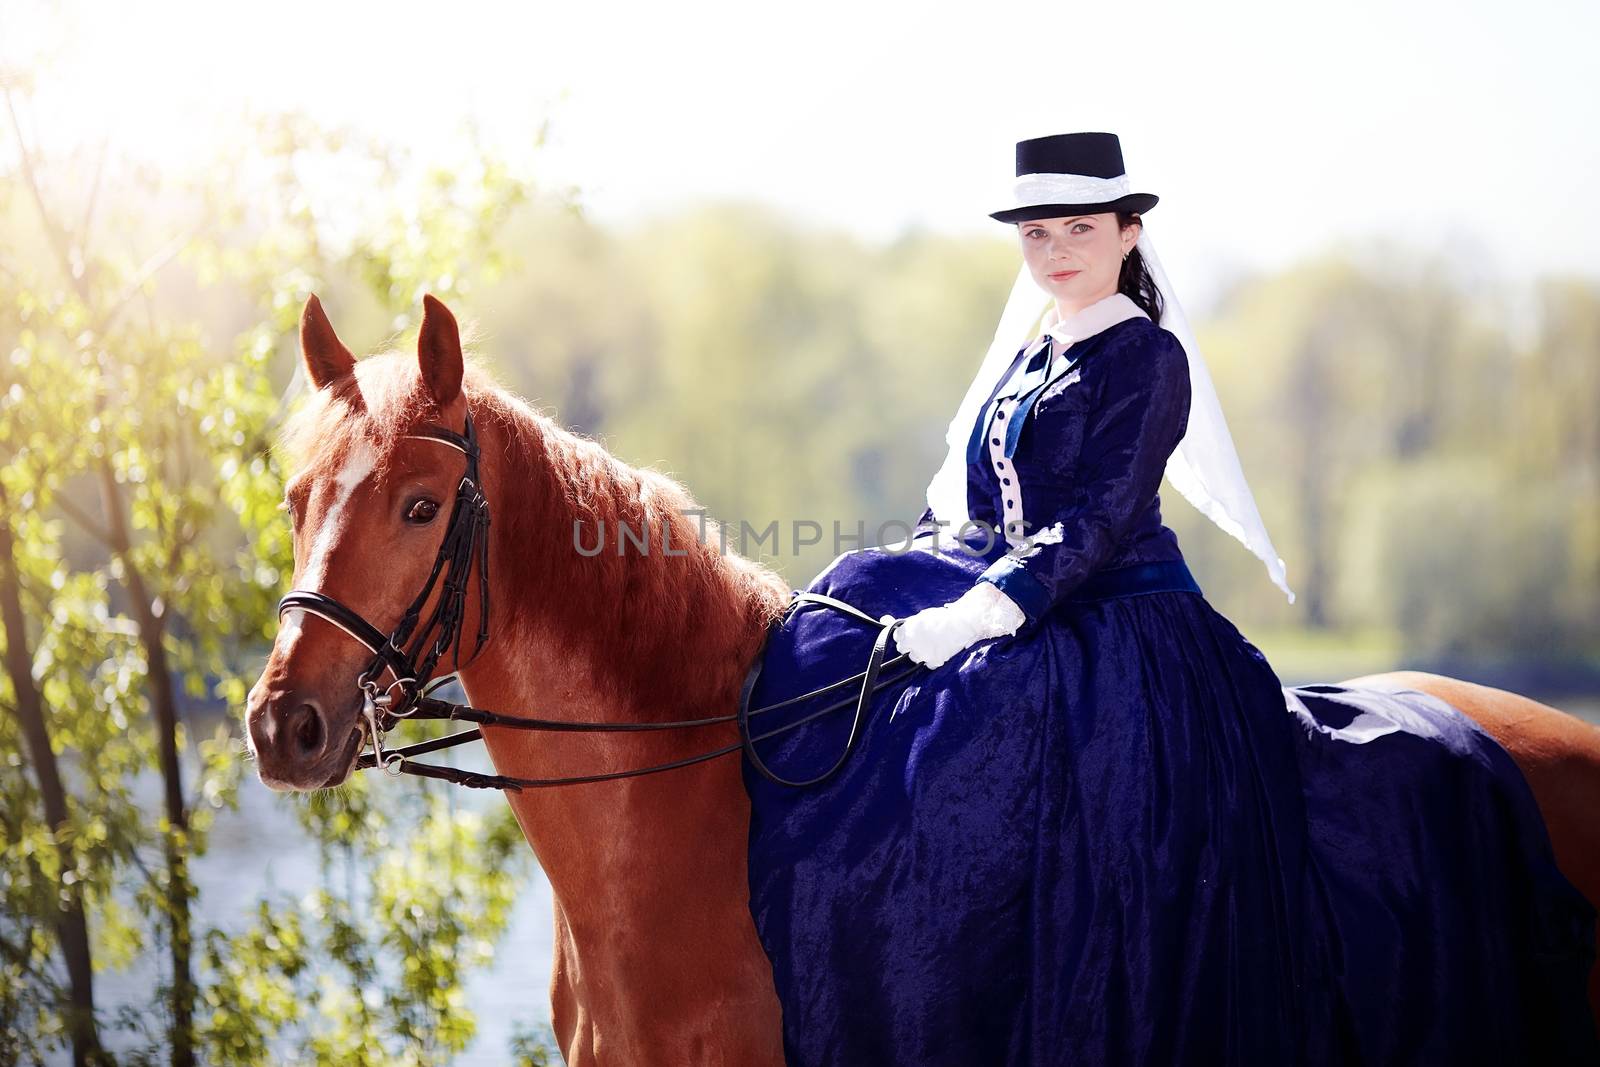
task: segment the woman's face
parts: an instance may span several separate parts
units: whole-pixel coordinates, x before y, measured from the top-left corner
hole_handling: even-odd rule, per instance
[[[1037,284],[1054,297],[1061,314],[1065,316],[1116,292],[1124,255],[1136,244],[1140,228],[1137,223],[1119,230],[1117,214],[1108,213],[1024,221],[1017,226],[1025,260]]]

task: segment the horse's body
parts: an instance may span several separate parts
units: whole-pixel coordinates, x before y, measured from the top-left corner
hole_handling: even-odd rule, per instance
[[[440,304],[428,302],[416,365],[395,353],[354,363],[312,299],[302,326],[302,346],[317,396],[286,439],[304,458],[289,496],[297,501],[296,576],[344,599],[380,628],[391,626],[426,574],[441,534],[388,520],[419,494],[438,497],[460,472],[458,455],[402,436],[420,417],[459,427],[469,409],[481,439],[481,483],[495,512],[489,545],[493,637],[460,674],[472,705],[554,718],[627,721],[688,719],[731,711],[767,625],[787,605],[789,587],[775,574],[719,547],[689,514],[694,502],[676,481],[618,463],[594,442],[570,434],[462,366],[455,324]],[[508,794],[509,802],[552,884],[556,926],[551,1018],[568,1064],[782,1064],[779,1003],[748,909],[746,854],[749,812],[737,755],[644,778]],[[1518,695],[1434,675],[1398,672],[1338,684],[1395,683],[1437,695],[1480,722],[1523,768],[1545,817],[1563,870],[1592,903],[1600,899],[1600,729]],[[352,681],[371,656],[329,628],[325,640],[301,643],[300,633],[323,622],[290,614],[250,700],[250,736],[264,782],[278,788],[316,788],[344,781],[353,766],[360,700]],[[733,726],[642,734],[537,734],[487,727],[484,738],[498,772],[519,777],[544,777],[636,767],[692,755],[738,740]],[[573,547],[574,522],[584,522],[586,547],[603,521],[605,551],[588,558]],[[652,532],[651,549],[618,551],[620,524]],[[1599,974],[1590,989],[1600,1017]],[[656,539],[670,526],[671,553]]]
[[[1397,671],[1369,675],[1337,683],[1347,687],[1398,685],[1429,693],[1473,719],[1511,755],[1529,784],[1549,832],[1557,863],[1564,875],[1593,904],[1600,908],[1600,728],[1562,711],[1519,694],[1455,678],[1417,671]],[[1589,980],[1589,999],[1600,1027],[1600,961],[1598,957]]]

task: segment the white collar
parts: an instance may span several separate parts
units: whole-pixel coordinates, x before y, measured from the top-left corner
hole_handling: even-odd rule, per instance
[[[1140,317],[1149,318],[1148,314],[1131,299],[1119,291],[1086,306],[1064,320],[1059,320],[1057,307],[1052,304],[1041,322],[1041,334],[1029,347],[1030,354],[1037,351],[1047,337],[1054,337],[1062,348],[1103,331],[1111,326],[1131,318]]]

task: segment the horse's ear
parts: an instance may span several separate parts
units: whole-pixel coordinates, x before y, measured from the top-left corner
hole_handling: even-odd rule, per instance
[[[300,343],[305,370],[314,387],[320,390],[353,371],[355,363],[354,357],[338,338],[316,295],[312,294],[305,303],[300,324]]]
[[[423,297],[424,313],[418,344],[418,361],[424,385],[437,406],[442,409],[449,405],[460,393],[463,371],[463,358],[457,321],[441,301],[429,294]]]

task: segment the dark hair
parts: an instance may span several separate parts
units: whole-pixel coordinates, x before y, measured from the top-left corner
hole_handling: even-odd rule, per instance
[[[1118,283],[1118,291],[1133,300],[1150,318],[1152,322],[1160,326],[1163,308],[1162,297],[1136,245],[1126,257],[1121,267]],[[1118,211],[1117,216],[1120,231],[1135,223],[1143,224],[1137,213]]]

